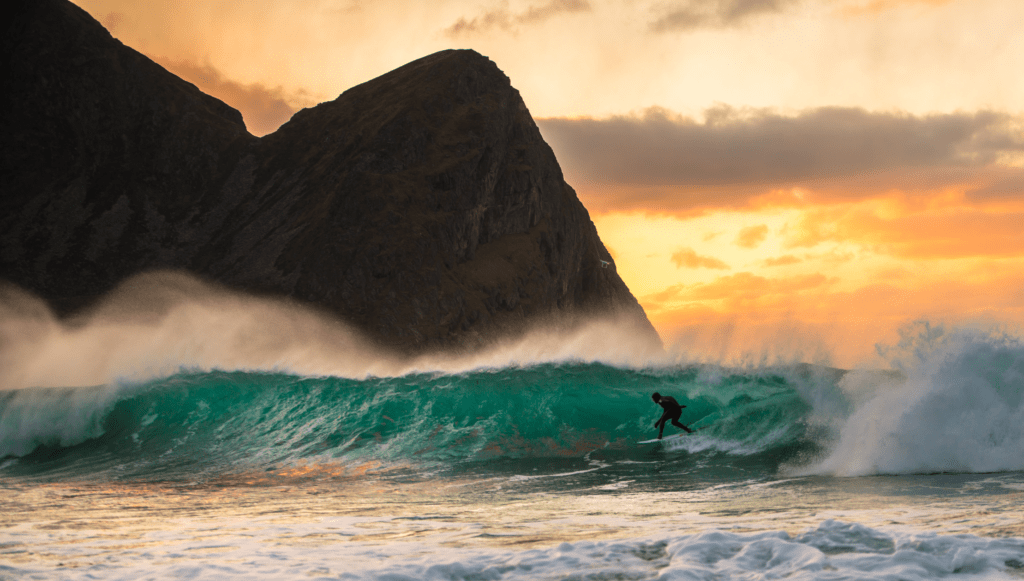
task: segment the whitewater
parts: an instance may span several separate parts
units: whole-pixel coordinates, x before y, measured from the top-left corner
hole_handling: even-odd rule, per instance
[[[525,337],[470,354],[442,353],[405,358],[376,349],[352,329],[299,306],[240,296],[171,272],[138,277],[74,320],[58,320],[41,301],[17,289],[0,288],[0,579],[980,579],[1024,579],[1024,341],[1009,331],[918,322],[906,325],[897,344],[878,347],[886,367],[845,370],[773,353],[726,361],[676,349],[651,350],[617,320],[539,327]],[[681,421],[699,432],[650,445],[661,410],[649,398],[656,390],[686,405]]]

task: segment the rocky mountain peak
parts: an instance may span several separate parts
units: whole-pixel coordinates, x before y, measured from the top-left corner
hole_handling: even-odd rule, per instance
[[[378,342],[405,351],[475,347],[540,322],[612,314],[634,321],[656,343],[657,336],[637,302],[616,273],[613,261],[510,80],[488,59],[470,50],[448,50],[424,57],[342,93],[337,99],[299,112],[277,131],[258,140],[244,131],[238,113],[116,41],[89,16],[64,0],[43,0],[20,12],[4,42],[11,60],[2,135],[4,194],[0,215],[0,276],[40,295],[68,313],[135,273],[160,268],[181,269],[239,290],[286,297],[320,307],[357,326]]]

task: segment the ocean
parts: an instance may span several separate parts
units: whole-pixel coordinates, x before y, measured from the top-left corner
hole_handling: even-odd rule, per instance
[[[303,333],[267,323],[225,331],[218,317],[246,317],[208,304],[205,317],[161,314],[155,327],[137,322],[65,327],[36,313],[3,326],[6,356],[0,404],[0,579],[457,579],[461,580],[1024,579],[1024,344],[1011,334],[919,324],[909,327],[900,343],[883,350],[887,368],[842,370],[823,365],[764,358],[725,362],[672,353],[644,357],[629,351],[629,341],[600,326],[583,333],[547,333],[473,357],[425,357],[401,365],[318,332],[316,349],[296,350]],[[657,390],[686,405],[681,420],[697,432],[647,445],[661,410],[649,397]],[[205,331],[168,336],[188,319]],[[282,344],[265,338],[291,336]]]

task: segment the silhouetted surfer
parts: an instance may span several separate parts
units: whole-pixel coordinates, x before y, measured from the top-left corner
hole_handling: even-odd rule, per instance
[[[660,418],[654,425],[659,428],[658,439],[662,439],[663,431],[666,424],[670,419],[673,425],[684,430],[688,433],[692,433],[693,431],[678,421],[685,406],[680,405],[673,397],[661,395],[655,391],[652,396],[653,401],[663,408],[664,412]]]

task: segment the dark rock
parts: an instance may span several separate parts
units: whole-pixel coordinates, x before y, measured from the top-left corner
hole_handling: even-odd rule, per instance
[[[412,351],[428,348],[471,347],[551,318],[564,322],[601,314],[625,316],[658,341],[644,313],[615,271],[614,263],[515,89],[493,62],[472,51],[444,51],[418,60],[343,93],[337,100],[299,112],[276,132],[259,140],[246,132],[239,113],[115,40],[85,12],[63,0],[19,3],[3,37],[5,91],[1,120],[0,276],[43,296],[64,314],[81,307],[132,274],[158,268],[183,269],[240,290],[291,298],[332,311],[386,345]]]
[[[3,89],[0,117],[0,275],[53,301],[60,311],[73,308],[109,289],[114,283],[144,268],[185,265],[203,241],[195,239],[190,223],[222,204],[223,184],[243,151],[259,142],[246,131],[239,113],[115,40],[88,14],[67,2],[44,0],[16,2],[3,37]]]

